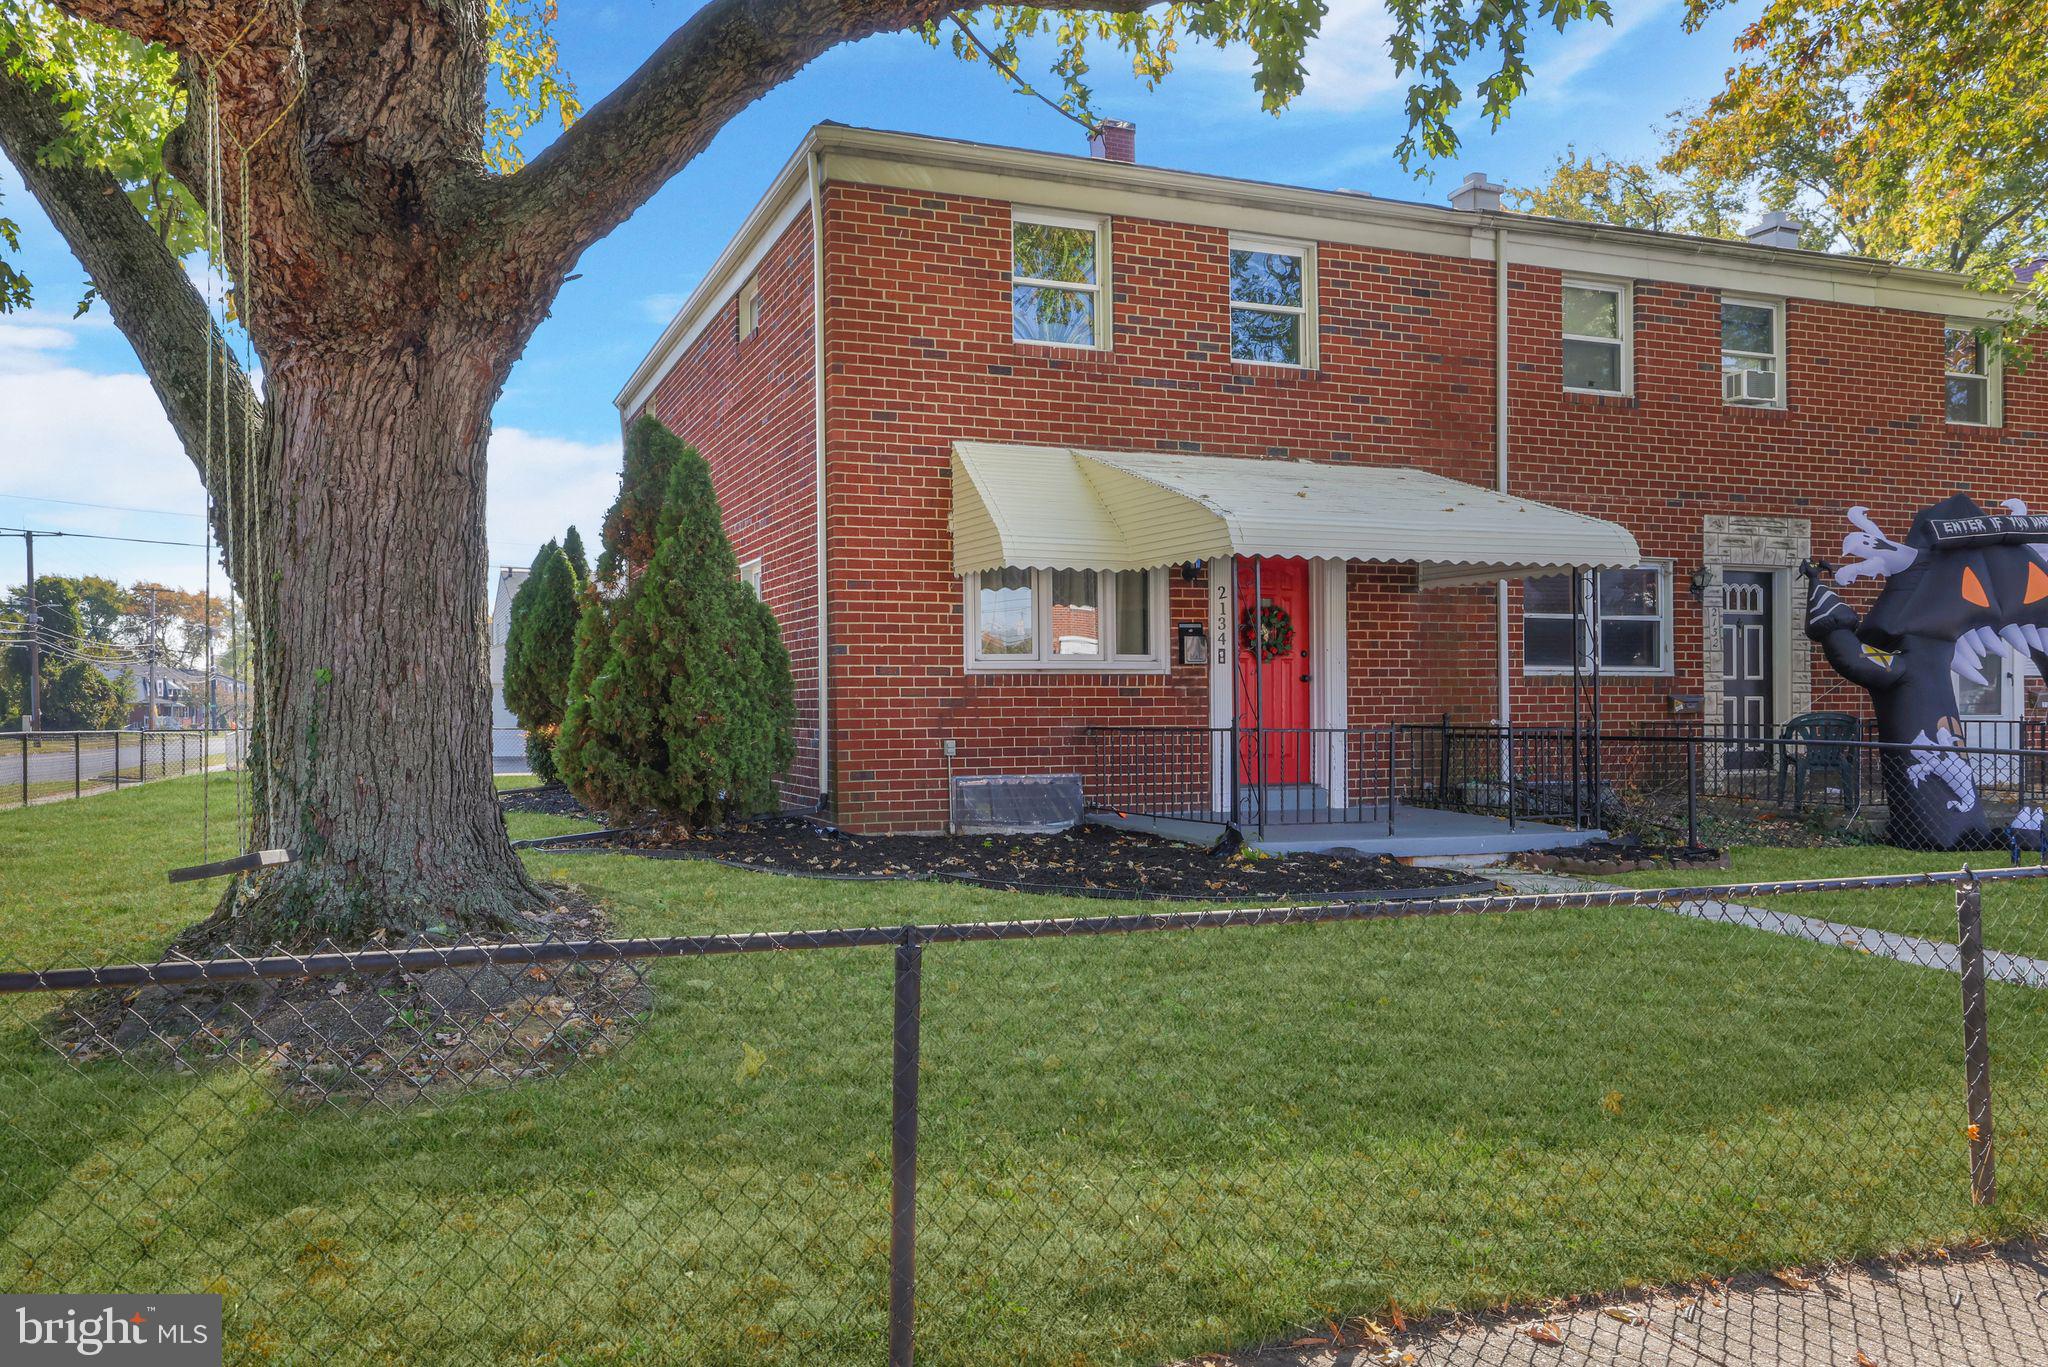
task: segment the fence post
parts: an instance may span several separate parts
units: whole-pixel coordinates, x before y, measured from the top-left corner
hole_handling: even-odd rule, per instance
[[[905,926],[894,956],[891,1159],[892,1180],[888,1352],[889,1367],[911,1367],[914,1349],[916,1198],[922,942],[918,929]]]
[[[1689,850],[1699,848],[1697,820],[1698,772],[1698,733],[1688,730],[1687,742],[1687,841]]]
[[[120,741],[121,733],[118,729],[112,732],[113,742],[113,786],[116,791],[120,789],[121,771],[121,750]]]
[[[75,730],[73,734],[74,768],[74,800],[82,795],[82,766],[81,737]]]
[[[1386,823],[1388,837],[1394,836],[1395,831],[1395,781],[1397,734],[1396,722],[1389,721],[1387,729],[1387,770],[1386,789],[1387,811]]]
[[[21,780],[20,784],[21,804],[24,808],[30,804],[29,765],[29,735],[25,728],[20,737]]]
[[[1972,876],[1955,885],[1961,979],[1971,1198],[1974,1205],[1989,1206],[1996,1200],[1995,1158],[1982,926],[1981,886]]]

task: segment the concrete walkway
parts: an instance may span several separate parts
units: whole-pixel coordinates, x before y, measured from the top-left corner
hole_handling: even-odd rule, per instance
[[[1360,1367],[1395,1362],[1424,1367],[1738,1367],[1924,1367],[2024,1367],[2048,1362],[2048,1264],[2035,1244],[1918,1263],[1851,1266],[1803,1276],[1751,1277],[1699,1290],[1676,1290],[1557,1310],[1430,1325],[1390,1334],[1356,1323],[1344,1343],[1302,1341],[1239,1355],[1211,1355],[1199,1360],[1206,1367]]]
[[[1960,972],[1960,952],[1955,944],[1825,920],[1776,909],[1719,901],[1654,904],[1675,914],[1782,935],[1824,945],[1848,948],[1914,965],[1954,973]],[[1554,892],[1587,889],[1609,890],[1619,885],[1583,878],[1488,868],[1473,870],[1475,876],[1493,879],[1518,892]],[[1990,980],[2034,988],[2048,987],[2048,960],[1986,949],[1985,972]]]

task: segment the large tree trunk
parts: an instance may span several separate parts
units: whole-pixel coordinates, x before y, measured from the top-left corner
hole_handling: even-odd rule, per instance
[[[295,862],[244,880],[193,938],[210,945],[346,941],[440,930],[461,935],[517,932],[541,901],[507,840],[491,782],[486,613],[485,454],[497,367],[477,364],[474,351],[490,344],[474,334],[464,342],[422,336],[409,348],[374,343],[347,357],[300,356],[274,366],[267,376],[271,418],[254,512],[237,552],[238,574],[260,641],[253,790],[259,843],[291,848]]]

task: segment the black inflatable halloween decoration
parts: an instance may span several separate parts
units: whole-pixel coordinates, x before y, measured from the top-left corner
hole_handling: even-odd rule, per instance
[[[1958,849],[1987,847],[1994,842],[1977,797],[1977,766],[1965,752],[1953,676],[1984,684],[2003,656],[2032,656],[2048,675],[2048,516],[2030,515],[2018,500],[2007,500],[2001,513],[1987,513],[1967,496],[1955,495],[1919,512],[1903,544],[1887,538],[1863,507],[1848,510],[1857,531],[1844,539],[1843,554],[1852,562],[1833,572],[1834,584],[1846,586],[1862,578],[1885,577],[1885,585],[1868,613],[1861,617],[1820,576],[1826,565],[1804,565],[1809,582],[1806,634],[1822,646],[1836,672],[1870,692],[1880,740],[1909,747],[1883,753],[1882,769],[1888,810],[1887,841],[1914,848]]]

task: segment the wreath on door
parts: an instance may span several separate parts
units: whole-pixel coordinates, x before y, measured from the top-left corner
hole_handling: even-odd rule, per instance
[[[1264,660],[1286,655],[1291,651],[1295,635],[1291,617],[1286,609],[1276,604],[1269,603],[1256,610],[1247,608],[1242,615],[1238,626],[1241,649],[1255,653],[1257,659]]]

